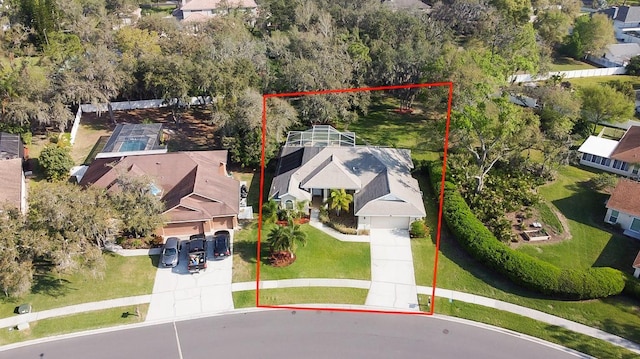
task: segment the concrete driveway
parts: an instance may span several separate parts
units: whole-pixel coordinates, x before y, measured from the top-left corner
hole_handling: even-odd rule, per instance
[[[231,291],[232,275],[232,256],[219,260],[213,260],[213,250],[212,235],[207,235],[208,247],[207,252],[208,256],[207,269],[191,275],[187,269],[187,250],[181,250],[179,254],[179,264],[174,268],[158,268],[146,321],[150,321],[203,314],[207,314],[230,310],[234,308]],[[189,238],[185,238],[180,244],[185,244]],[[233,232],[231,229],[231,241],[233,244]]]
[[[371,271],[371,286],[366,301],[366,305],[380,307],[408,310],[418,310],[417,290],[416,286],[410,239],[408,231],[395,229],[370,229]]]

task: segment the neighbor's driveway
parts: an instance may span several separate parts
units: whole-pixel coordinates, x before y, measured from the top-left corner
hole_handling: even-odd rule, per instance
[[[409,234],[407,230],[387,229],[370,229],[371,271],[371,286],[366,301],[366,305],[378,307],[383,307],[408,310],[418,310],[417,290],[415,280],[413,261]]]
[[[220,260],[213,260],[213,249],[212,236],[207,235],[208,245],[208,258],[207,269],[195,274],[189,274],[187,267],[187,250],[180,251],[179,265],[174,268],[158,268],[146,321],[151,321],[163,319],[197,315],[203,313],[212,313],[230,310],[234,308],[231,291],[232,275],[232,262],[233,256]],[[230,236],[233,240],[233,232]],[[187,242],[182,240],[182,244]]]

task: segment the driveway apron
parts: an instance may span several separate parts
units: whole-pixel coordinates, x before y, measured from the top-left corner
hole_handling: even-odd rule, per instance
[[[410,238],[407,230],[389,229],[370,229],[371,268],[371,286],[366,301],[366,305],[380,307],[408,310],[418,310],[417,290],[415,280]]]
[[[188,254],[186,250],[181,250],[179,264],[174,268],[159,268],[157,272],[146,321],[151,321],[191,316],[196,317],[202,314],[209,314],[234,309],[231,289],[232,277],[232,256],[219,260],[213,260],[213,242],[208,242],[208,256],[207,269],[198,273],[190,274],[187,269],[187,258]],[[207,236],[207,240],[211,240],[212,236]]]

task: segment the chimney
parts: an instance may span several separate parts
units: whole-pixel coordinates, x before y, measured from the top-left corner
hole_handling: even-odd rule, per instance
[[[226,169],[226,163],[222,162],[220,162],[218,172],[219,170],[219,174],[223,176],[228,176]]]

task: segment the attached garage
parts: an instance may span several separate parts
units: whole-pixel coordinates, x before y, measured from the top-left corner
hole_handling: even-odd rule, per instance
[[[163,227],[163,237],[177,236],[190,235],[195,234],[204,233],[203,222],[187,222],[183,223],[170,223]]]
[[[370,216],[370,228],[375,229],[409,229],[409,223],[410,217],[384,216]]]

